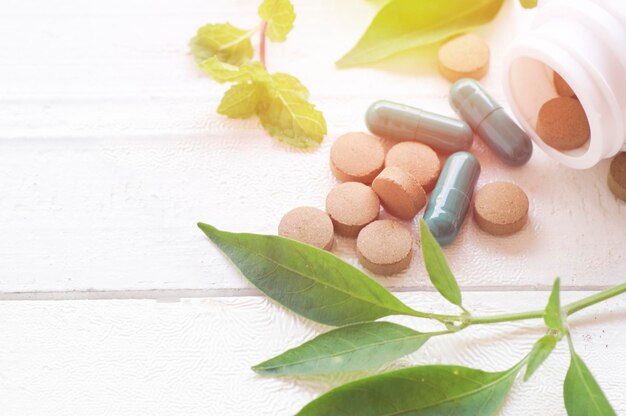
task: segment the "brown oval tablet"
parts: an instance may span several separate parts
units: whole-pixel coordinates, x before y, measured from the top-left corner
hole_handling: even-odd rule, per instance
[[[332,221],[326,213],[316,208],[310,207],[300,207],[292,210],[283,216],[278,228],[278,234],[284,237],[302,242],[322,249],[329,250],[332,248],[334,241],[334,231]]]
[[[554,72],[553,77],[553,81],[558,95],[563,97],[567,97],[574,98],[576,95],[572,89],[566,81],[556,72]]]
[[[529,202],[525,192],[518,186],[514,184],[506,182],[494,182],[486,185],[477,191],[474,200],[474,217],[476,222],[481,229],[493,235],[499,236],[512,234],[522,229],[527,222],[528,218]]]
[[[590,139],[590,126],[585,112],[581,104],[577,99],[566,97],[556,97],[544,103],[539,112],[536,128],[537,133],[545,143],[557,150],[570,150],[578,148],[584,145]]]
[[[489,47],[485,40],[476,34],[469,33],[459,36],[448,41],[439,48],[438,58],[439,62],[439,70],[443,76],[451,82],[455,82],[460,79],[465,78],[472,78],[478,80],[485,76],[488,71],[490,59],[490,52]]]
[[[615,157],[611,163],[608,176],[608,185],[613,194],[618,198],[626,202],[626,152],[622,152]]]
[[[385,159],[385,165],[388,167],[393,166],[398,167],[409,173],[414,177],[425,192],[430,192],[434,187],[437,181],[441,168],[440,160],[434,150],[424,144],[415,142],[402,142],[395,145],[389,150]]]
[[[392,215],[405,220],[409,220],[413,219],[426,203],[426,196],[424,190],[413,176],[399,167],[392,166],[384,169],[373,181],[372,187],[378,196],[385,210]]]
[[[336,139],[331,148],[330,157],[330,164],[333,174],[341,181],[345,182],[350,181],[370,184],[373,180],[383,168],[385,153],[383,146],[378,138],[364,133],[347,133]]]
[[[391,220],[380,220],[372,223],[365,227],[359,234],[357,240],[357,253],[359,260],[364,267],[377,274],[384,275],[390,275],[398,273],[405,269],[410,265],[412,250],[412,240],[411,233],[398,222]]]
[[[373,221],[378,217],[380,209],[380,204],[379,199],[375,192],[368,186],[357,182],[347,182],[337,186],[331,190],[326,199],[326,210],[330,217],[333,223],[335,231],[339,234],[349,237],[356,237],[362,228]]]

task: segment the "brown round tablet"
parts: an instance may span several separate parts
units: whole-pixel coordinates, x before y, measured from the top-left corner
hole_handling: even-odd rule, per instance
[[[347,133],[336,139],[331,148],[330,157],[330,164],[333,174],[341,181],[346,182],[350,181],[370,184],[373,180],[384,167],[384,162],[385,152],[380,140],[376,137],[363,133]]]
[[[590,126],[585,112],[582,106],[578,100],[574,98],[564,97],[556,97],[544,103],[539,112],[536,128],[537,133],[542,140],[548,145],[558,150],[570,150],[578,148],[584,145],[590,139]]]
[[[484,231],[490,234],[499,236],[512,234],[522,229],[527,222],[528,218],[529,202],[525,192],[518,186],[514,184],[506,182],[494,182],[486,185],[477,191],[474,200],[474,218],[479,227]]]
[[[374,180],[371,186],[378,196],[385,210],[392,215],[401,219],[408,220],[413,219],[426,203],[426,195],[423,189],[412,175],[397,166],[386,167]]]
[[[443,76],[451,82],[455,82],[463,78],[472,78],[478,80],[485,76],[488,71],[490,59],[490,52],[489,47],[485,40],[476,34],[469,33],[459,36],[448,41],[439,48],[438,58],[439,64],[439,70]]]
[[[347,182],[337,186],[331,190],[326,199],[326,210],[332,221],[336,232],[341,235],[349,237],[356,237],[363,227],[375,220],[379,216],[380,206],[379,199],[375,192],[368,186],[358,182]]]
[[[393,146],[389,151],[385,159],[385,165],[388,167],[394,166],[402,169],[411,174],[423,188],[425,192],[430,192],[434,187],[440,174],[441,166],[440,161],[435,151],[426,145],[415,142],[402,142]]]
[[[359,234],[357,240],[357,253],[359,260],[364,267],[377,274],[384,275],[390,275],[398,273],[405,269],[410,265],[412,250],[412,240],[411,233],[398,222],[391,220],[380,220],[372,223],[365,227]]]
[[[566,81],[556,72],[553,73],[553,79],[554,85],[558,95],[563,97],[567,97],[574,98],[576,95],[572,89]]]
[[[611,163],[608,176],[608,185],[613,194],[618,198],[626,202],[626,152],[622,152],[615,157]]]
[[[332,221],[326,213],[316,208],[310,207],[300,207],[292,210],[283,216],[278,228],[278,234],[284,237],[302,242],[322,249],[329,250],[332,248],[334,241],[334,233]]]

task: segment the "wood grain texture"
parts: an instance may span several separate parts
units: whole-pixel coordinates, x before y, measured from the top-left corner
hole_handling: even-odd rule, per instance
[[[354,374],[329,377],[275,378],[257,376],[250,370],[251,366],[311,338],[323,329],[298,318],[262,297],[183,299],[177,302],[158,302],[151,300],[49,301],[0,302],[0,401],[4,416],[84,415],[189,415],[289,416],[327,389],[360,376]],[[398,368],[416,364],[450,363],[476,367],[492,371],[505,369],[531,350],[534,341],[543,334],[540,320],[471,328],[463,333],[428,341],[418,352],[386,368]],[[623,334],[626,305],[624,299],[618,298],[579,314],[572,320],[574,340],[578,352],[590,367],[618,414],[626,413],[626,398],[623,394],[626,377],[620,364],[626,360],[626,339]],[[528,383],[522,383],[520,376],[501,414],[508,416],[540,415],[563,416],[562,384],[569,360],[566,343],[562,343]],[[542,307],[548,299],[549,292],[512,293],[466,293],[465,304],[476,313],[483,314],[525,310]],[[401,294],[402,301],[421,309],[442,311],[444,302],[436,293]],[[399,319],[419,330],[435,329],[423,321]],[[589,293],[564,295],[564,301],[571,301]]]
[[[363,113],[375,99],[391,99],[453,116],[446,99],[449,84],[436,73],[434,50],[405,54],[375,67],[340,71],[332,63],[355,42],[376,9],[366,1],[294,1],[298,17],[295,28],[287,43],[268,45],[269,70],[288,71],[301,78],[328,119],[329,135],[319,151],[308,153],[291,150],[270,140],[254,120],[231,121],[214,113],[224,88],[202,75],[189,55],[186,43],[197,27],[208,22],[230,21],[246,28],[257,24],[257,1],[143,0],[98,2],[13,0],[0,3],[0,175],[2,182],[0,201],[0,293],[37,292],[198,289],[223,291],[250,287],[194,226],[200,220],[228,230],[274,233],[283,212],[304,204],[322,208],[326,194],[336,183],[328,168],[329,147],[335,137],[349,130],[364,130]],[[547,288],[558,273],[567,288],[607,286],[622,279],[626,263],[626,205],[612,197],[606,186],[607,162],[582,173],[562,167],[538,150],[528,165],[518,169],[506,168],[479,141],[473,149],[484,165],[480,182],[510,179],[523,187],[531,199],[530,223],[520,234],[504,239],[485,235],[469,220],[455,244],[445,250],[462,286],[474,288]],[[493,66],[483,85],[502,102],[500,58],[508,41],[527,24],[532,15],[511,0],[493,24],[478,31],[491,42]],[[392,288],[422,288],[429,285],[418,255],[403,277],[381,280]],[[340,240],[336,252],[356,264],[353,240]]]

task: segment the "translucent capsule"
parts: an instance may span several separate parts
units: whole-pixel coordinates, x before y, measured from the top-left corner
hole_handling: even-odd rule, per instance
[[[457,152],[449,157],[444,166],[435,188],[431,195],[424,215],[424,219],[434,236],[441,245],[447,245],[454,241],[460,229],[469,208],[472,194],[481,170],[478,160],[468,152]]]
[[[479,83],[471,79],[463,79],[458,81],[452,86],[449,99],[451,105],[463,120],[467,122],[471,127],[492,150],[506,163],[513,166],[518,166],[527,162],[532,154],[532,142],[528,136],[512,119],[493,98],[489,96]]]
[[[366,123],[370,131],[376,135],[394,140],[403,141],[411,140],[420,142],[442,152],[453,152],[470,149],[473,139],[473,132],[466,122],[436,114],[402,104],[382,100],[376,102],[369,107],[366,114]]]

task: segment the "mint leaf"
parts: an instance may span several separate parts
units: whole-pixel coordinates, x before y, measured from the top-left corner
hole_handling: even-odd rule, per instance
[[[242,71],[240,67],[220,61],[217,57],[214,56],[203,61],[199,65],[201,70],[211,77],[216,81],[220,83],[247,81],[252,79],[249,71]]]
[[[574,350],[570,339],[571,362],[565,379],[563,392],[566,410],[569,416],[607,416],[616,415],[608,400],[587,366]]]
[[[237,28],[228,23],[222,24],[208,24],[198,29],[196,36],[191,39],[190,46],[192,53],[199,65],[207,59],[215,56],[220,61],[233,65],[240,65],[253,57],[253,50],[250,38],[255,32],[255,30],[247,31]]]
[[[552,329],[565,333],[565,327],[561,313],[560,296],[560,278],[556,278],[554,283],[549,300],[544,313],[544,321],[547,326]]]
[[[376,62],[400,52],[440,41],[493,20],[505,0],[478,0],[474,1],[456,0],[435,1],[431,0],[389,0],[378,12],[364,34],[355,46],[335,64],[341,69]]]
[[[526,370],[524,377],[524,381],[527,381],[539,367],[548,357],[554,349],[559,339],[554,335],[548,334],[538,340],[533,347],[530,354]]]
[[[287,77],[283,74],[275,75],[270,76],[270,81],[265,84],[267,93],[259,107],[258,114],[262,125],[269,134],[280,141],[299,148],[310,148],[320,144],[327,131],[326,121],[323,116],[305,97],[308,93],[299,82],[295,83],[292,76]]]
[[[258,12],[261,18],[266,21],[268,25],[266,34],[269,39],[274,42],[282,42],[286,40],[288,33],[292,30],[296,16],[294,10],[292,3],[288,0],[264,0],[260,6]]]
[[[252,368],[258,374],[285,375],[305,375],[357,371],[373,368],[411,353],[419,349],[432,335],[427,333],[421,333],[397,324],[386,322],[366,322],[341,327],[322,334],[308,342],[287,351]]]
[[[261,95],[258,85],[251,83],[241,83],[232,86],[225,94],[218,108],[218,113],[232,118],[247,118],[255,114]]]
[[[431,281],[440,294],[449,301],[457,306],[462,307],[462,302],[461,293],[457,282],[449,267],[441,248],[439,244],[434,237],[428,226],[423,219],[420,219],[420,235],[423,260]]]

